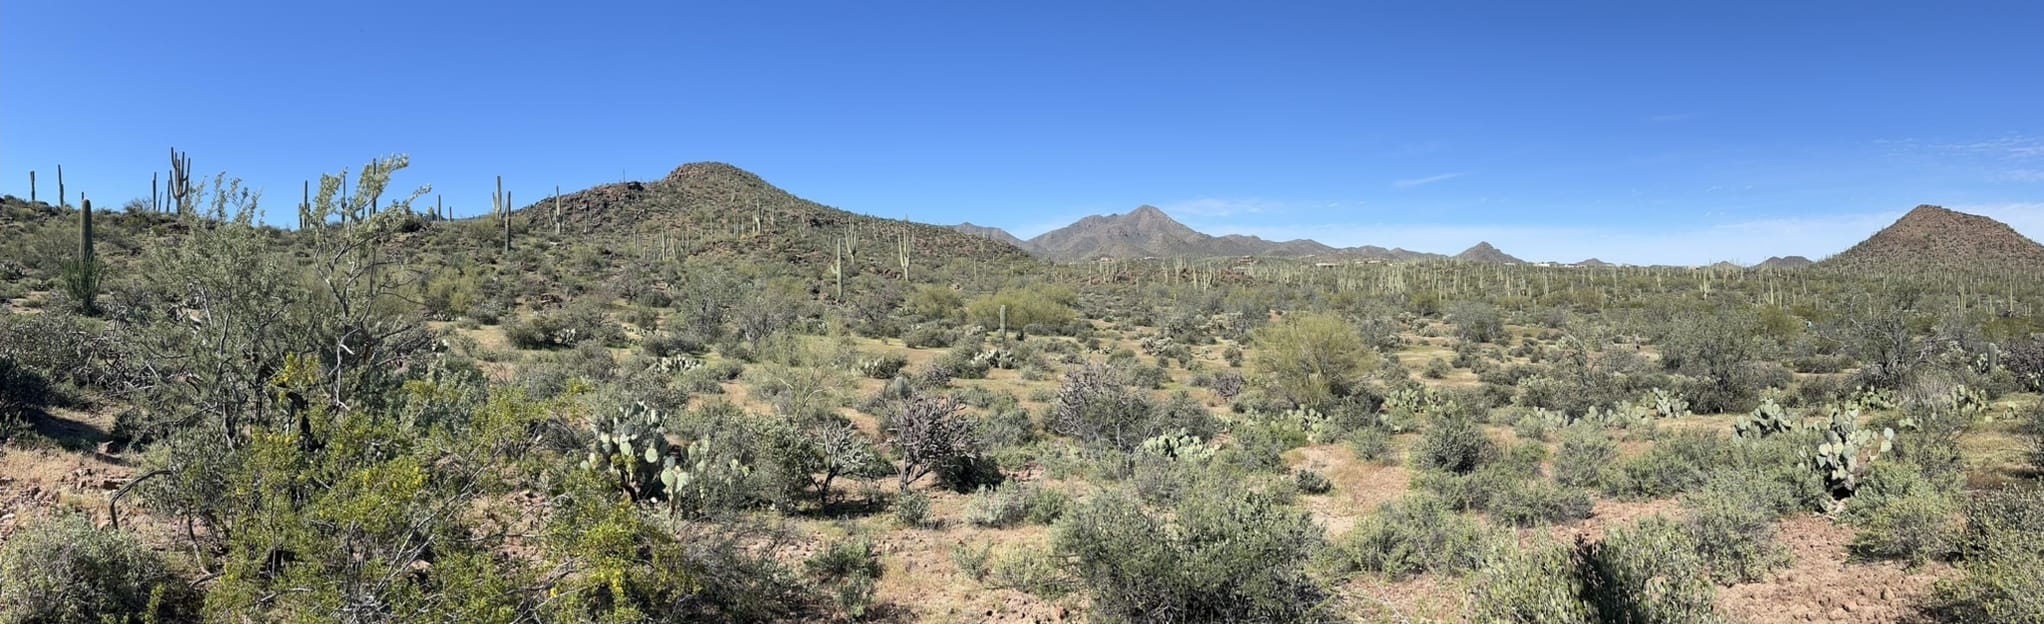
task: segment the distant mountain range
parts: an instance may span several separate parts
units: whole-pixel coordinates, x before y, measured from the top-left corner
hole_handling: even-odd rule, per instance
[[[1338,248],[1308,239],[1272,241],[1253,236],[1236,234],[1217,236],[1205,234],[1183,225],[1156,207],[1145,205],[1122,215],[1090,215],[1069,225],[1024,241],[1000,229],[966,223],[949,227],[956,231],[1012,244],[1041,258],[1057,261],[1082,261],[1103,258],[1186,257],[1312,257],[1339,260],[1402,261],[1451,258],[1475,262],[1516,263],[1524,262],[1482,242],[1455,256],[1373,246]]]
[[[1511,264],[1527,263],[1483,241],[1453,256],[1374,246],[1336,247],[1307,239],[1272,241],[1245,235],[1211,236],[1181,224],[1156,207],[1146,205],[1121,215],[1093,215],[1025,241],[998,228],[966,224],[949,226],[956,231],[1007,243],[1046,260],[1072,262],[1103,258],[1226,257],[1246,256],[1312,258],[1335,262],[1363,260],[1387,261],[1440,260]],[[1963,269],[2044,271],[2044,248],[2001,222],[1925,204],[1914,209],[1896,223],[1842,253],[1818,262],[1802,256],[1769,257],[1754,268],[1793,269],[1819,265],[1857,270],[1883,268],[1918,270]],[[1571,266],[1607,267],[1616,265],[1592,257]],[[1710,268],[1730,270],[1744,268],[1731,262],[1717,262]]]

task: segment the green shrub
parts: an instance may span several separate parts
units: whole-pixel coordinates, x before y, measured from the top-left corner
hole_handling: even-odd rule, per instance
[[[1350,438],[1350,447],[1359,459],[1386,465],[1396,464],[1397,459],[1390,433],[1379,427],[1367,426],[1356,429]]]
[[[1689,513],[1687,528],[1696,545],[1697,552],[1711,572],[1714,580],[1721,584],[1759,581],[1772,571],[1790,564],[1792,559],[1786,548],[1778,543],[1775,521],[1784,502],[1767,481],[1747,478],[1743,474],[1729,473],[1713,479],[1700,490],[1687,496],[1683,502]]]
[[[1605,491],[1610,495],[1628,498],[1654,498],[1674,495],[1700,488],[1710,477],[1714,469],[1722,465],[1728,454],[1727,442],[1724,438],[1708,431],[1686,430],[1660,441],[1646,452],[1609,466],[1602,476]]]
[[[80,514],[48,518],[21,529],[0,548],[0,621],[62,624],[77,623],[180,621],[191,616],[196,603],[188,585],[171,574],[161,559],[145,548],[128,532],[95,530],[90,519]]]
[[[1515,482],[1513,486],[1501,488],[1489,500],[1486,509],[1493,518],[1514,526],[1527,527],[1566,522],[1588,518],[1591,514],[1594,499],[1588,490],[1561,486],[1543,479],[1528,479]]]
[[[1862,479],[1854,495],[1846,504],[1843,520],[1857,528],[1852,547],[1856,553],[1871,557],[1904,559],[1913,565],[1944,557],[1956,550],[1958,535],[1956,523],[1960,510],[1951,493],[1940,490],[1911,464],[1897,461],[1876,462]]]
[[[1590,605],[1582,599],[1585,590],[1573,551],[1567,546],[1541,541],[1526,546],[1504,543],[1483,564],[1484,572],[1479,582],[1472,583],[1471,607],[1478,622],[1506,624],[1589,624],[1600,621]]]
[[[884,571],[870,539],[860,536],[830,542],[804,562],[805,569],[828,591],[837,610],[851,620],[856,621],[863,616],[871,604],[877,581]]]
[[[953,563],[960,573],[977,582],[986,580],[991,570],[993,544],[982,544],[977,547],[962,541],[953,545],[951,553]]]
[[[892,507],[892,512],[895,518],[902,526],[910,528],[935,528],[937,520],[930,516],[931,501],[928,495],[919,490],[902,493],[895,498]]]
[[[2028,486],[2007,488],[1979,496],[1968,505],[1966,527],[1959,542],[1962,576],[1938,584],[1938,603],[1934,608],[1942,621],[1967,622],[2003,622],[2027,624],[2044,623],[2044,565],[2044,488]]]
[[[1602,542],[1587,544],[1582,554],[1585,594],[1604,622],[1698,623],[1721,622],[1725,619],[1715,609],[1715,590],[1694,538],[1679,524],[1657,516],[1611,530]]]
[[[1375,573],[1394,580],[1421,573],[1459,574],[1477,569],[1481,565],[1485,550],[1494,539],[1479,522],[1454,512],[1439,498],[1423,493],[1415,493],[1396,501],[1382,504],[1376,512],[1361,519],[1355,527],[1336,541],[1329,550],[1339,572],[1362,571]]]
[[[1555,460],[1555,479],[1559,484],[1575,487],[1591,487],[1600,483],[1600,472],[1617,457],[1617,444],[1603,431],[1587,426],[1565,428]]]
[[[1069,574],[1060,567],[1060,559],[1048,548],[1032,545],[1005,546],[992,551],[988,565],[988,576],[995,586],[1009,588],[1054,600],[1067,594],[1074,590],[1074,584]]]
[[[1035,488],[1019,482],[1009,482],[991,487],[982,486],[968,497],[964,518],[969,524],[982,527],[1006,527],[1022,522],[1029,514],[1029,505]]]
[[[1445,418],[1437,421],[1425,431],[1412,450],[1412,463],[1420,469],[1444,471],[1459,474],[1466,474],[1497,458],[1499,453],[1497,446],[1474,421],[1458,418]]]
[[[1166,513],[1146,510],[1135,497],[1116,491],[1103,492],[1082,503],[1057,524],[1054,534],[1055,549],[1067,558],[1066,571],[1091,593],[1095,617],[1104,621],[1149,622],[1217,621],[1309,621],[1323,619],[1322,591],[1305,573],[1304,564],[1322,539],[1320,530],[1304,512],[1286,508],[1268,494],[1218,484],[1193,490]]]
[[[1317,471],[1302,469],[1294,472],[1294,479],[1296,486],[1300,492],[1313,495],[1325,494],[1333,490],[1333,484],[1326,477]]]

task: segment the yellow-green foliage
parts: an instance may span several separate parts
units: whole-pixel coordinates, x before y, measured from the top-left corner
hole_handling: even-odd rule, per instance
[[[1003,290],[974,300],[966,306],[966,318],[971,322],[990,328],[1000,327],[1003,310],[1005,306],[1006,327],[1014,331],[1029,325],[1061,326],[1072,321],[1077,316],[1073,306],[1078,298],[1071,289],[1059,286],[1036,285],[1016,290]]]
[[[1364,372],[1375,366],[1378,359],[1376,352],[1364,344],[1358,330],[1340,317],[1325,313],[1296,313],[1254,332],[1255,348],[1251,362],[1252,369],[1273,391],[1296,404],[1307,406],[1321,406],[1353,393]]]

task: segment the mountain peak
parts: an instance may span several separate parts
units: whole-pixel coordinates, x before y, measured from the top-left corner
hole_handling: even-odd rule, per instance
[[[1987,217],[1954,211],[1939,206],[1926,204],[1917,206],[1891,225],[1845,251],[1823,261],[1823,265],[1858,270],[2016,270],[2034,271],[2044,264],[2044,248],[2003,223]]]
[[[1522,260],[1505,253],[1485,241],[1479,243],[1456,255],[1455,259],[1464,261],[1475,262],[1523,264]]]

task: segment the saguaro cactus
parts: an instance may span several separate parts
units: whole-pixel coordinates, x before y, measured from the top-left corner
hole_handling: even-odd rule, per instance
[[[496,190],[492,198],[493,210],[500,215],[503,232],[503,251],[508,254],[511,250],[512,238],[510,223],[511,201],[511,196],[502,190],[502,176],[496,176]]]
[[[190,157],[174,148],[170,148],[171,165],[170,178],[168,182],[170,200],[179,215],[189,214],[194,209],[190,176]]]
[[[57,176],[59,191],[59,198],[58,207],[64,207],[68,205],[68,201],[64,183],[62,165],[57,165]]]
[[[29,173],[29,177],[31,185],[31,195],[30,199],[31,203],[36,202],[36,172],[32,169]]]
[[[553,217],[554,233],[557,238],[561,233],[563,212],[562,209],[559,186],[557,184],[553,200]]]

